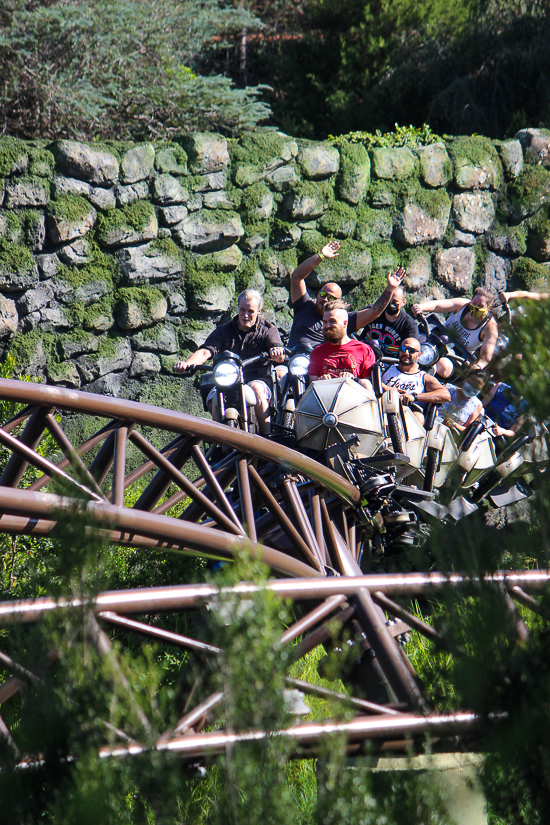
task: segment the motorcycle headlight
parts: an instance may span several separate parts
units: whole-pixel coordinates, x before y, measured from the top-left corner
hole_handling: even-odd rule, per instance
[[[225,388],[234,386],[239,381],[240,371],[238,365],[231,361],[222,361],[215,366],[213,370],[213,378],[215,383],[219,386]]]
[[[291,358],[289,362],[289,371],[291,375],[296,376],[303,376],[308,374],[309,362],[309,356],[304,354],[298,354]]]
[[[434,344],[427,342],[421,343],[421,354],[417,362],[422,368],[427,369],[434,365],[439,359],[440,355],[437,348]]]

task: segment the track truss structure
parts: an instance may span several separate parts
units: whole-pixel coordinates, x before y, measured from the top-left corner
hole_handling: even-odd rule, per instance
[[[400,605],[399,601],[476,583],[463,577],[431,573],[363,575],[359,562],[368,536],[359,515],[361,496],[356,486],[318,462],[271,441],[187,414],[103,396],[0,378],[0,399],[23,407],[0,426],[0,445],[10,453],[0,480],[0,533],[49,537],[55,529],[59,512],[79,506],[87,524],[94,524],[113,543],[152,553],[180,552],[209,559],[230,560],[244,548],[269,566],[274,578],[265,586],[293,602],[295,622],[281,631],[281,644],[294,644],[296,658],[333,639],[335,626],[360,640],[361,666],[343,694],[288,677],[288,687],[344,703],[356,715],[349,721],[301,722],[278,733],[292,739],[298,752],[313,753],[323,737],[332,732],[345,733],[352,748],[369,739],[381,751],[400,753],[429,736],[439,749],[457,750],[456,736],[465,750],[481,721],[468,711],[442,716],[431,711],[399,638],[413,628],[436,644],[441,641],[437,631]],[[97,623],[96,639],[99,651],[113,656],[108,631],[115,628],[189,651],[191,656],[214,659],[223,651],[210,643],[162,629],[150,621],[155,614],[202,610],[219,590],[214,585],[182,585],[100,593],[90,607]],[[189,696],[178,724],[164,732],[155,746],[158,750],[176,752],[191,762],[222,751],[238,739],[259,739],[267,735],[262,731],[205,730],[224,702],[219,691],[197,703]],[[536,593],[549,585],[548,571],[505,571],[486,578],[486,582],[506,591],[506,598],[537,611]],[[40,599],[0,603],[0,625],[8,628],[40,621],[44,614],[78,607],[74,599]],[[0,662],[11,675],[0,686],[0,705],[33,680],[33,673],[0,652]],[[119,730],[120,743],[105,745],[100,754],[105,758],[140,753],[150,745],[134,741]],[[74,444],[62,425],[83,418],[93,423],[93,434]],[[48,431],[60,451],[52,459],[42,456],[39,444]],[[244,583],[231,589],[236,598],[254,592],[256,584]],[[515,629],[520,636],[528,631],[519,618]],[[28,484],[28,467],[34,467],[35,480]],[[8,734],[0,715],[0,736]]]

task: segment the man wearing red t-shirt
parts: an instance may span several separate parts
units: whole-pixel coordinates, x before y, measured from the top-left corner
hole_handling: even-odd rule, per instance
[[[347,306],[344,302],[334,301],[323,315],[323,335],[326,342],[314,348],[310,356],[309,377],[311,381],[339,377],[358,378],[360,383],[369,378],[376,359],[372,348],[363,342],[350,339],[347,334],[348,315]]]

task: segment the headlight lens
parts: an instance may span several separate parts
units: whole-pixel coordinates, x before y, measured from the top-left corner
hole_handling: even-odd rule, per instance
[[[432,344],[427,342],[421,343],[421,354],[418,360],[418,365],[424,368],[428,368],[434,365],[438,361],[440,356],[437,348]]]
[[[230,387],[238,383],[240,371],[238,365],[231,361],[222,361],[213,368],[213,377],[216,384],[221,387]]]
[[[303,376],[308,374],[309,362],[309,356],[304,354],[298,354],[291,358],[289,364],[289,371],[291,375],[296,376]]]

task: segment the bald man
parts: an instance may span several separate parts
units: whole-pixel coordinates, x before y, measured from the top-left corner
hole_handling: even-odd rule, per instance
[[[304,280],[321,262],[338,257],[340,245],[337,241],[331,241],[324,246],[319,253],[309,258],[298,266],[291,275],[290,289],[291,307],[295,313],[288,344],[291,349],[300,348],[306,351],[323,342],[323,316],[332,301],[342,300],[342,291],[338,283],[330,282],[321,287],[315,300],[309,297]],[[380,316],[392,299],[394,291],[401,283],[406,271],[399,266],[394,273],[389,272],[387,278],[387,286],[379,298],[370,306],[357,312],[349,313],[350,330],[357,331]]]

